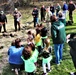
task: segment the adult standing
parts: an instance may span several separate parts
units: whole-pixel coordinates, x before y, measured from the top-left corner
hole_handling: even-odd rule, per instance
[[[33,10],[32,14],[33,16],[34,23],[34,27],[36,27],[36,25],[38,22],[38,13],[39,15],[38,10],[36,6]]]
[[[2,29],[2,25],[5,33],[6,32],[6,28],[7,18],[3,11],[1,11],[0,16],[0,33]]]
[[[41,8],[41,21],[45,21],[45,17],[46,11],[44,4]]]
[[[20,24],[20,20],[22,16],[20,12],[19,12],[17,8],[15,8],[15,10],[13,14],[14,18],[14,23],[15,31],[17,31],[17,24],[18,26],[18,27],[19,32],[21,28]]]
[[[69,17],[69,21],[70,19],[73,24],[73,11],[75,10],[75,6],[73,2],[74,1],[70,1],[68,5]]]
[[[47,32],[48,36],[52,36],[51,35],[49,32],[51,31],[49,29],[51,28],[50,19],[51,15],[52,17],[52,12],[50,11],[50,7],[49,5],[46,9],[46,17],[45,15],[46,22],[46,26],[48,31]]]
[[[57,3],[56,10],[56,16],[58,16],[58,14],[61,9],[61,7],[59,3]]]
[[[63,47],[63,45],[66,40],[65,27],[65,26],[61,21],[60,22],[54,14],[51,18],[52,25],[51,26],[51,33],[54,46],[55,53],[56,59],[56,64],[59,65],[60,63],[60,61],[62,61]]]
[[[52,16],[55,12],[55,8],[53,4],[51,4],[50,9],[50,11],[52,12]]]
[[[66,19],[67,9],[68,11],[68,5],[64,0],[62,9],[65,16]]]
[[[46,17],[45,15],[46,22],[49,22],[50,20],[51,15],[52,17],[52,11],[51,13],[49,5],[46,9]]]

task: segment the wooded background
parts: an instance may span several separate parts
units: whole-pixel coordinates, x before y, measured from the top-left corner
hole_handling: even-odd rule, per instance
[[[30,3],[35,4],[35,2],[40,2],[44,1],[49,2],[47,1],[52,2],[57,2],[55,3],[62,1],[70,2],[69,1],[71,0],[0,0],[0,10],[7,11],[13,11],[14,9],[14,8],[18,7],[22,7],[27,5],[27,7]],[[75,1],[76,1],[76,0],[72,0]]]

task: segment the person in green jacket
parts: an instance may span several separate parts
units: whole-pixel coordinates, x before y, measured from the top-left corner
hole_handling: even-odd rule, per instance
[[[51,33],[54,46],[55,53],[56,59],[56,64],[59,65],[60,63],[60,61],[62,61],[63,47],[63,45],[66,40],[65,26],[61,21],[60,22],[54,14],[52,17],[51,15],[51,22],[52,26],[51,27]]]
[[[56,10],[56,15],[58,18],[58,13],[61,9],[61,7],[59,3],[57,3]]]
[[[36,59],[34,55],[33,56],[33,52],[30,46],[28,44],[24,49],[22,53],[21,59],[22,58],[24,62],[25,67],[24,65],[25,69],[25,72],[27,72],[27,75],[35,75],[34,72],[36,70],[36,66],[35,65]]]

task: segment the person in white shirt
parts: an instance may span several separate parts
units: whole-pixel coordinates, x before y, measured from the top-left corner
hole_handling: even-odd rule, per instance
[[[50,11],[50,7],[47,7],[46,10],[46,14],[45,18],[47,22],[50,21],[50,17],[52,16],[52,12]]]
[[[13,14],[14,19],[14,23],[15,31],[17,31],[17,24],[18,26],[18,27],[19,32],[21,28],[20,25],[20,20],[22,15],[21,14],[16,7]]]

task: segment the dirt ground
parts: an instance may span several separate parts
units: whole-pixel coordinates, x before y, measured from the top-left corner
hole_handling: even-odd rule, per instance
[[[26,40],[27,34],[26,34],[28,30],[30,30],[34,31],[33,26],[32,19],[30,18],[27,19],[27,21],[25,21],[26,16],[24,19],[24,14],[21,21],[21,30],[16,32],[14,32],[14,24],[12,15],[9,14],[8,16],[7,14],[8,22],[6,25],[7,33],[5,34],[9,34],[7,36],[3,36],[3,34],[4,33],[0,33],[0,46],[3,46],[3,48],[0,48],[0,75],[2,72],[2,70],[4,66],[8,63],[8,57],[7,53],[12,41],[16,39],[17,38],[21,38],[23,44],[26,44]],[[11,34],[15,35],[13,36],[15,37],[8,36]],[[29,23],[30,20],[31,23]],[[3,28],[2,31],[3,32]]]

